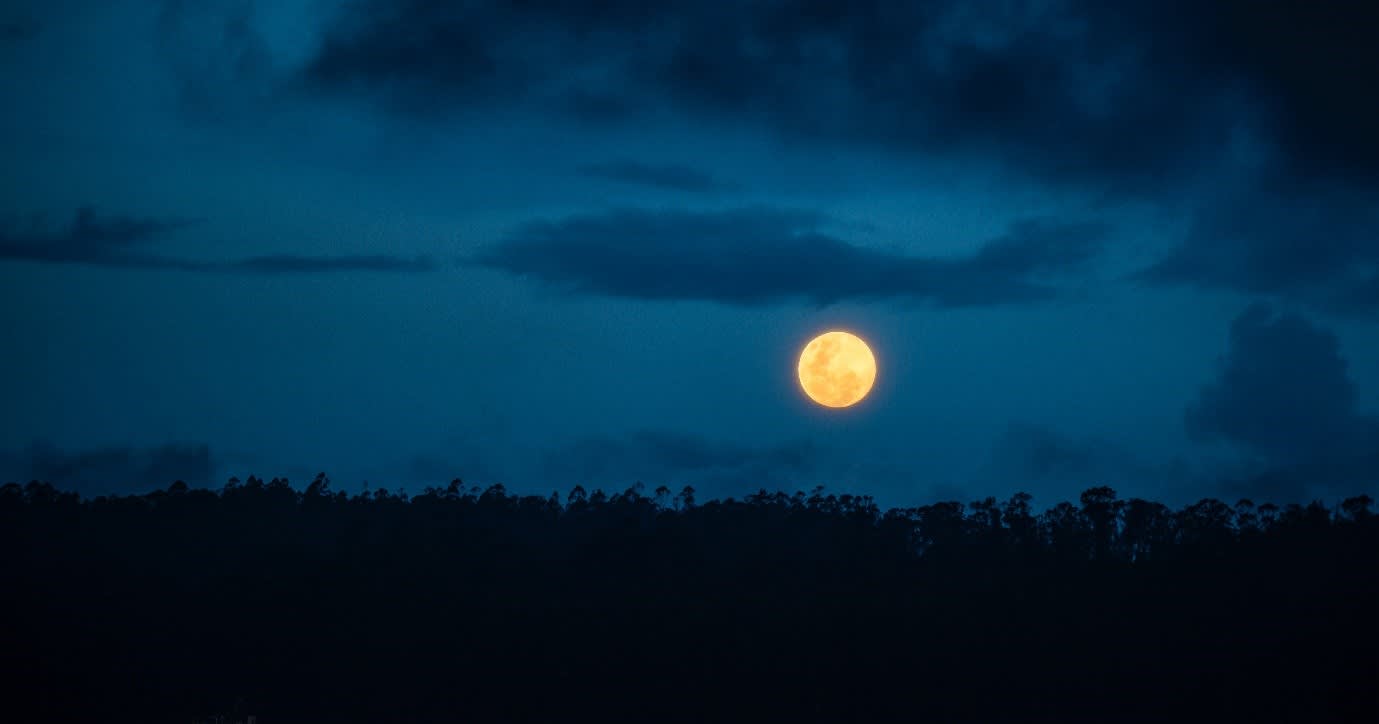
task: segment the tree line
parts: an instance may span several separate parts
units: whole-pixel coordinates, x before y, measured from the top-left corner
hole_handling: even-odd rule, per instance
[[[1334,506],[1203,500],[1175,509],[1098,486],[1039,512],[1028,494],[883,510],[866,495],[772,491],[700,502],[691,487],[521,495],[454,482],[413,495],[381,489],[348,496],[321,474],[300,490],[283,479],[231,479],[220,491],[175,484],[146,494],[85,499],[40,481],[0,486],[0,549],[4,556],[6,646],[0,646],[6,705],[39,721],[97,717],[149,721],[255,716],[257,721],[440,721],[559,717],[714,721],[756,718],[925,721],[1043,719],[1103,721],[1360,720],[1379,714],[1379,520],[1367,495]]]

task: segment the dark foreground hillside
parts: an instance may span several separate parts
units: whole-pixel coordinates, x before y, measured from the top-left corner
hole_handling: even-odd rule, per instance
[[[1379,711],[1379,525],[1367,497],[1334,508],[1203,502],[1176,511],[1099,487],[1036,515],[1027,496],[970,504],[946,503],[882,513],[868,498],[778,493],[696,504],[691,490],[523,497],[453,485],[417,496],[333,494],[321,476],[303,495],[282,481],[235,483],[218,492],[173,487],[146,496],[84,500],[38,483],[0,488],[2,718],[11,721],[240,721],[275,722],[550,721],[1132,721],[1374,721]]]

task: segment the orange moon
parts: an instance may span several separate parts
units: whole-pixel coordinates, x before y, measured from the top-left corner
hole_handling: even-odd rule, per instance
[[[802,349],[798,364],[798,377],[802,389],[815,403],[832,408],[843,408],[852,406],[867,396],[875,382],[877,371],[875,357],[867,344],[857,336],[843,331],[830,331],[815,337]]]

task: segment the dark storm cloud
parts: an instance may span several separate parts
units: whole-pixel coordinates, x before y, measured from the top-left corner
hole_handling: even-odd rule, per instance
[[[1256,488],[1275,493],[1312,484],[1327,486],[1347,485],[1365,477],[1374,480],[1379,444],[1379,419],[1362,414],[1356,407],[1356,392],[1334,334],[1293,314],[1277,314],[1266,305],[1254,304],[1232,322],[1228,349],[1217,377],[1202,387],[1196,401],[1189,406],[1184,416],[1189,434],[1201,441],[1223,440],[1240,446],[1270,464],[1270,471],[1235,484],[1238,489]]]
[[[498,101],[581,98],[620,112],[665,104],[687,112],[752,117],[783,131],[929,149],[982,149],[1018,167],[1055,177],[1139,186],[1215,152],[1246,108],[1283,151],[1289,173],[1379,179],[1379,101],[1372,92],[1379,60],[1371,29],[1379,25],[1379,10],[1372,3],[1276,4],[1264,9],[1240,0],[1096,2],[1018,2],[989,7],[951,0],[910,3],[793,0],[722,5],[691,2],[637,3],[603,0],[522,3],[375,0],[349,4],[329,27],[319,52],[303,71],[303,81],[321,90],[369,92],[409,110],[428,113]]]
[[[580,172],[588,176],[606,179],[622,183],[675,191],[698,193],[709,193],[729,190],[733,187],[716,179],[711,175],[696,169],[679,165],[662,165],[646,164],[633,161],[615,161],[607,163],[587,165],[580,168]]]
[[[1092,2],[1059,18],[1024,7],[984,10],[978,19],[964,2],[745,2],[730,6],[683,2],[643,4],[598,1],[528,4],[377,1],[351,5],[332,27],[302,78],[308,86],[328,91],[365,93],[406,111],[430,115],[497,102],[552,101],[587,118],[616,119],[667,106],[687,114],[754,119],[785,134],[852,140],[911,150],[982,151],[1022,168],[1054,176],[1142,183],[1211,149],[1225,134],[1205,128],[1197,121],[1215,111],[1195,77],[1186,72],[1167,74],[1162,58],[1143,59],[1128,27],[1144,20],[1128,10],[1115,14]],[[1092,31],[1061,20],[1091,20]]]
[[[178,479],[194,487],[211,485],[216,467],[206,444],[171,444],[152,448],[114,447],[75,452],[67,452],[46,444],[36,444],[20,452],[0,455],[0,479],[17,482],[37,480],[90,496],[164,487]]]
[[[173,232],[193,225],[191,221],[171,219],[165,220],[115,216],[102,218],[90,207],[78,209],[67,231],[55,233],[32,229],[20,232],[0,231],[0,260],[29,261],[56,264],[76,264],[103,267],[159,269],[206,272],[276,273],[320,273],[358,271],[403,272],[428,272],[438,267],[427,257],[407,258],[389,255],[328,255],[324,256],[268,255],[227,262],[201,262],[146,252],[140,248]]]
[[[1374,29],[1379,26],[1379,4],[1367,2],[1294,3],[1255,3],[1242,0],[1220,0],[1187,5],[1205,20],[1194,53],[1201,58],[1194,64],[1245,84],[1255,100],[1267,106],[1266,118],[1274,139],[1283,152],[1288,175],[1350,180],[1372,187],[1379,185],[1379,136],[1373,132],[1379,125],[1379,96],[1372,91],[1379,82],[1379,44],[1374,43]]]
[[[1044,278],[1082,265],[1098,253],[1107,231],[1101,224],[1062,224],[1044,220],[1024,220],[970,256],[954,259],[912,257],[850,244],[822,231],[828,220],[817,214],[758,208],[718,212],[696,212],[628,210],[527,225],[469,262],[526,276],[575,292],[644,299],[695,299],[742,305],[758,305],[800,299],[823,305],[845,300],[908,298],[950,307],[978,306],[1045,300],[1058,294]]]

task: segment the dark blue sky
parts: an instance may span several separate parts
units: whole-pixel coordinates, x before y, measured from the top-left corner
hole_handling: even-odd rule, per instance
[[[5,343],[0,378],[0,478],[40,477],[91,493],[258,474],[303,482],[322,469],[344,490],[468,481],[527,490],[696,484],[705,498],[770,488],[865,491],[890,505],[1031,491],[1045,505],[1097,484],[1172,502],[1209,495],[1286,501],[1375,491],[1379,486],[1379,70],[1372,3],[1130,2],[744,2],[320,0],[15,0],[0,10],[0,337]],[[872,396],[855,409],[828,412],[807,403],[794,382],[795,353],[814,333],[841,326],[872,342],[881,373]]]

